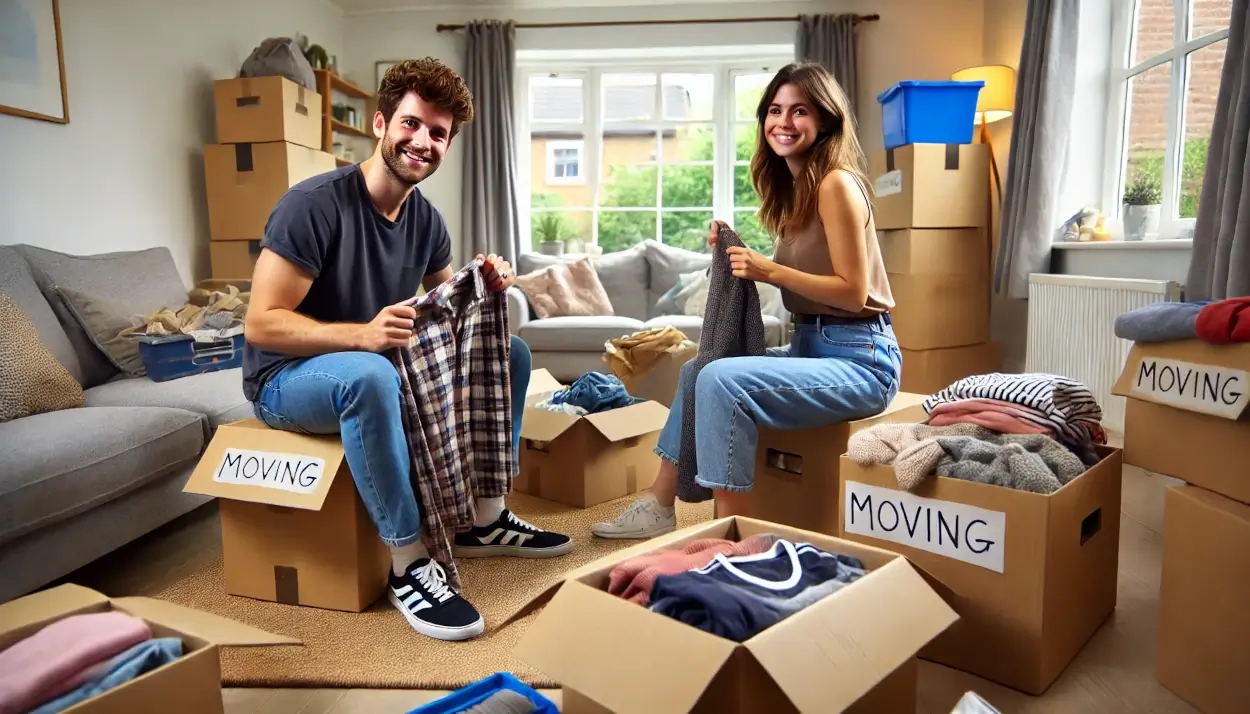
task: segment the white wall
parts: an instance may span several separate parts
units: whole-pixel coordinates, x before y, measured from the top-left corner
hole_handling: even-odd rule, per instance
[[[521,23],[674,18],[781,17],[830,12],[879,13],[881,20],[862,25],[859,31],[860,61],[859,113],[861,136],[867,151],[881,150],[880,111],[875,96],[899,79],[947,79],[954,70],[982,62],[982,0],[849,0],[819,2],[772,2],[749,5],[729,3],[720,6],[680,4],[629,8],[584,8],[561,10],[468,10],[400,11],[346,16],[344,28],[346,70],[361,82],[374,83],[375,62],[425,56],[438,57],[460,72],[464,69],[462,32],[436,33],[436,24],[456,24],[475,19],[511,19]],[[789,43],[795,38],[795,22],[672,26],[630,26],[566,29],[522,29],[517,32],[517,49],[569,49]],[[460,236],[462,156],[453,145],[451,156],[421,188],[445,215],[453,238]]]
[[[324,0],[61,0],[62,30],[71,123],[64,125],[0,115],[0,243],[24,243],[79,254],[169,246],[187,283],[208,275],[208,227],[202,164],[202,145],[215,141],[211,80],[234,76],[246,55],[266,37],[302,32],[342,59],[343,21],[341,10]]]

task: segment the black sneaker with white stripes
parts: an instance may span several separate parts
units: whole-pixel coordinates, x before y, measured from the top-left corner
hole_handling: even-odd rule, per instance
[[[446,583],[446,572],[438,562],[427,557],[415,561],[402,576],[390,575],[388,598],[417,632],[441,640],[467,640],[484,632],[484,620],[475,608]]]
[[[505,507],[499,518],[487,526],[474,526],[470,531],[456,534],[454,542],[454,554],[458,557],[479,557],[508,556],[528,558],[545,558],[563,556],[572,550],[572,542],[569,536],[543,530],[519,518]]]

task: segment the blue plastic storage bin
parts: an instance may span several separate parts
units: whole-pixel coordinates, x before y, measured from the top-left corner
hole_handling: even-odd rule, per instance
[[[979,93],[985,81],[931,81],[910,80],[898,82],[876,97],[882,108],[882,120],[885,148],[890,149],[909,144],[924,143],[951,144],[967,144],[972,142]]]
[[[157,342],[145,340],[139,342],[139,351],[149,378],[157,383],[191,375],[241,367],[244,342],[244,335],[239,334],[226,339],[209,342],[196,342],[189,334]]]
[[[550,700],[509,673],[500,672],[484,678],[435,701],[412,710],[407,714],[456,714],[480,703],[492,694],[500,690],[511,690],[524,695],[536,707],[533,711],[537,714],[559,714],[556,705]]]

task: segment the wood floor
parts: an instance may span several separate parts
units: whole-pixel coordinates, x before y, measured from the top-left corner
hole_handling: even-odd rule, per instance
[[[1184,714],[1197,711],[1157,684],[1154,673],[1156,614],[1160,580],[1164,489],[1175,481],[1126,466],[1124,475],[1118,604],[1116,614],[1099,631],[1055,685],[1042,697],[1031,697],[939,665],[922,662],[918,711],[922,714],[948,714],[963,692],[972,688],[1005,714],[1032,713],[1079,714]],[[197,567],[215,550],[219,535],[215,508],[205,507],[66,578],[115,596],[144,592],[174,581]],[[258,689],[228,689],[223,692],[226,714],[402,714],[417,706],[442,696],[442,692],[398,690]],[[560,692],[543,692],[558,703]]]

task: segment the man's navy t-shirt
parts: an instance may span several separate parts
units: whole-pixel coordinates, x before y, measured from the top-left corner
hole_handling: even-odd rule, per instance
[[[442,214],[415,188],[393,223],[372,204],[359,166],[352,165],[310,178],[291,187],[273,208],[260,245],[312,274],[311,288],[295,311],[320,322],[368,323],[382,308],[415,296],[424,277],[451,265],[451,242]],[[263,385],[274,373],[297,358],[245,344],[243,359],[243,387],[248,400],[256,400]]]

